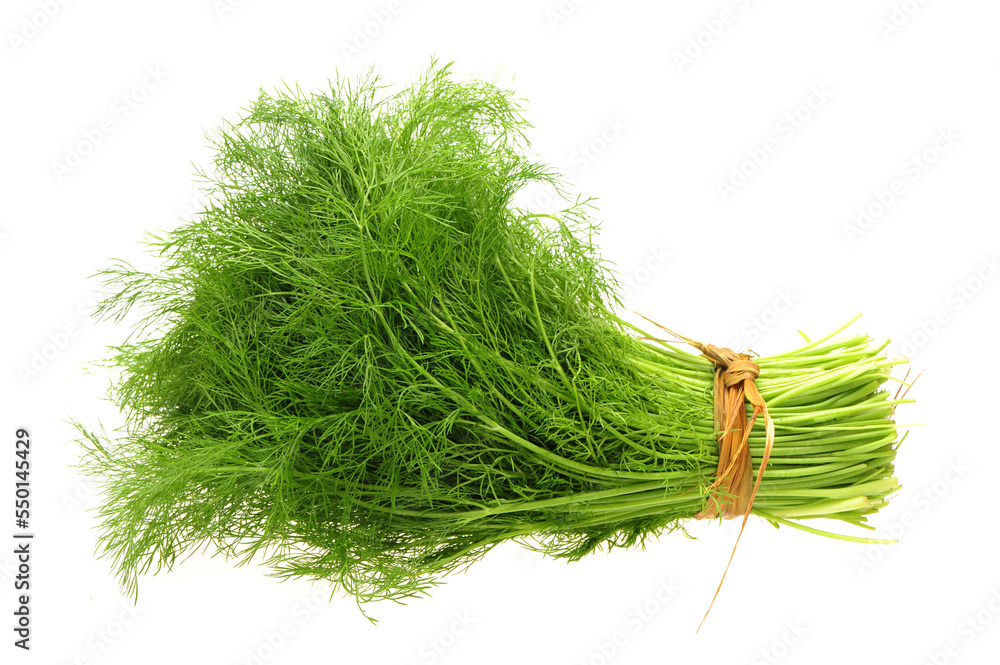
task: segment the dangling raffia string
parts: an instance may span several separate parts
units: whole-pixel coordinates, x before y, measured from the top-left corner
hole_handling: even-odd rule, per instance
[[[697,349],[716,366],[714,382],[714,412],[715,428],[719,435],[719,462],[706,509],[698,515],[697,519],[712,519],[718,516],[728,519],[743,515],[742,524],[728,563],[711,602],[698,628],[703,625],[719,593],[752,509],[753,503],[769,460],[774,441],[774,424],[768,412],[766,403],[754,384],[761,370],[749,355],[699,342],[683,336],[643,316],[658,327],[672,334]],[[756,480],[748,493],[752,479],[752,467],[749,449],[749,437],[759,413],[764,415],[766,442]],[[748,418],[744,400],[749,401],[753,408],[752,415]]]

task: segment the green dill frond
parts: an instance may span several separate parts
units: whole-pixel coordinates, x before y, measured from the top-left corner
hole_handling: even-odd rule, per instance
[[[523,110],[511,93],[485,81],[458,82],[447,66],[434,66],[411,86],[393,93],[373,75],[314,94],[295,88],[261,94],[240,119],[213,134],[215,161],[205,173],[211,203],[194,219],[150,243],[164,264],[153,274],[119,261],[102,274],[109,291],[99,315],[118,322],[136,307],[144,318],[108,362],[119,374],[112,395],[127,419],[123,431],[109,438],[83,429],[84,469],[102,482],[100,549],[132,594],[142,574],[169,567],[206,545],[241,563],[262,552],[278,576],[327,580],[362,600],[412,598],[505,540],[519,540],[553,556],[576,559],[600,547],[630,547],[678,527],[704,509],[718,461],[712,402],[713,367],[703,357],[641,340],[610,308],[618,299],[617,284],[594,244],[597,228],[589,201],[566,201],[565,209],[540,216],[514,207],[515,195],[530,184],[557,184],[557,173],[528,157]],[[754,510],[775,522],[827,516],[860,526],[898,486],[891,472],[897,438],[889,396],[881,389],[893,364],[865,337],[823,338],[789,354],[760,359],[759,390],[770,403],[779,435]],[[765,443],[761,424],[749,439],[756,469]]]

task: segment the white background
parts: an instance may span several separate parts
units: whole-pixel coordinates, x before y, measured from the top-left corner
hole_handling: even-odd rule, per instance
[[[13,443],[16,426],[30,427],[33,437],[33,650],[13,648],[13,546],[0,546],[0,661],[45,663],[567,663],[985,663],[1000,650],[1000,575],[997,571],[995,381],[998,268],[999,4],[992,2],[751,2],[656,3],[587,1],[485,3],[408,0],[350,3],[202,0],[166,2],[5,0],[0,18],[3,214],[0,220],[3,339],[0,534],[6,543],[13,532]],[[630,306],[697,338],[776,354],[800,343],[797,329],[819,336],[862,311],[854,330],[893,340],[890,350],[926,371],[898,420],[915,424],[896,464],[903,489],[874,521],[881,535],[901,535],[899,545],[883,548],[838,542],[752,520],[706,628],[694,634],[734,543],[734,525],[691,524],[696,540],[668,534],[646,547],[565,565],[504,545],[421,601],[368,606],[376,627],[343,595],[311,604],[323,588],[275,581],[264,570],[198,554],[170,573],[143,579],[137,608],[123,597],[105,562],[94,560],[94,491],[71,468],[78,455],[69,418],[113,426],[120,417],[103,399],[108,377],[82,371],[126,331],[89,320],[95,272],[113,257],[142,260],[138,241],[147,231],[172,228],[198,204],[192,165],[209,161],[204,134],[267,88],[290,82],[317,89],[338,72],[352,76],[374,65],[390,83],[407,83],[435,54],[462,76],[497,74],[528,101],[534,151],[564,172],[578,192],[599,198],[604,256],[619,265]]]

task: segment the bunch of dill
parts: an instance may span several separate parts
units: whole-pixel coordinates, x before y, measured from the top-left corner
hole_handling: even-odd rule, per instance
[[[118,321],[141,307],[142,321],[108,361],[119,373],[111,394],[127,422],[114,438],[84,431],[84,468],[102,484],[100,548],[132,594],[140,575],[208,545],[241,563],[262,552],[277,575],[327,580],[363,600],[411,597],[505,540],[516,539],[553,556],[576,559],[600,547],[629,546],[676,526],[705,509],[718,460],[713,408],[713,367],[706,359],[666,344],[648,343],[613,313],[618,287],[592,241],[596,228],[587,202],[571,202],[558,214],[529,214],[511,203],[519,190],[534,183],[559,184],[550,168],[526,158],[525,122],[519,102],[509,92],[484,81],[458,82],[447,67],[433,66],[411,86],[393,94],[373,76],[312,94],[293,89],[259,96],[239,121],[216,132],[214,165],[206,174],[211,203],[193,221],[149,242],[162,258],[163,268],[145,272],[121,261],[102,273],[110,288],[99,315]],[[833,335],[786,354],[759,359],[758,388],[770,406],[778,437],[753,511],[776,524],[827,516],[860,526],[898,487],[891,468],[898,440],[888,393],[880,389],[893,365],[867,337]],[[749,437],[755,470],[765,439],[759,424]]]

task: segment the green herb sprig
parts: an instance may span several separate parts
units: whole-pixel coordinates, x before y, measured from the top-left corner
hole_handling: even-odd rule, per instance
[[[242,563],[261,553],[278,576],[328,580],[362,601],[411,598],[510,539],[555,557],[578,559],[599,548],[632,546],[682,525],[705,508],[718,460],[713,411],[713,367],[707,360],[670,344],[659,344],[615,314],[619,288],[593,241],[598,228],[589,201],[577,200],[550,214],[529,213],[514,206],[515,195],[529,184],[560,185],[553,170],[528,158],[521,102],[493,83],[456,81],[447,66],[433,66],[409,88],[390,93],[375,76],[333,84],[327,94],[290,89],[260,95],[239,120],[214,134],[215,160],[205,177],[211,202],[195,219],[150,242],[163,268],[146,272],[121,261],[102,273],[110,289],[98,315],[120,322],[140,310],[136,331],[108,360],[119,375],[111,394],[127,421],[112,438],[83,427],[84,469],[102,483],[100,546],[129,592],[136,595],[138,578],[206,546]],[[899,439],[892,415],[897,403],[883,388],[896,361],[865,336],[843,334],[843,328],[788,353],[760,358],[758,386],[776,423],[777,439],[752,511],[771,522],[852,540],[803,525],[804,520],[827,517],[862,527],[899,486],[892,470]],[[765,435],[758,423],[749,439],[755,470],[759,465]]]

